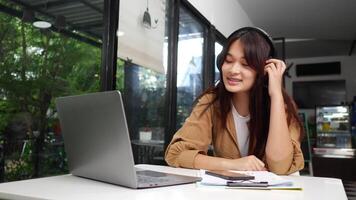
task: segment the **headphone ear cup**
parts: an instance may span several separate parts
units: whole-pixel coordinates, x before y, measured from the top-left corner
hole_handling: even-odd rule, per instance
[[[216,65],[219,70],[220,70],[221,66],[220,67],[221,59],[221,55],[222,57],[221,53],[217,55],[219,56],[216,57]]]
[[[221,68],[224,60],[223,55],[224,54],[222,50],[218,55],[216,59],[216,65],[219,70],[220,72],[221,70]]]

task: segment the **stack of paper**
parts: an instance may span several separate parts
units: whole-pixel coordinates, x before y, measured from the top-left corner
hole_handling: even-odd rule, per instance
[[[231,182],[231,180],[228,180],[221,178],[205,174],[205,170],[201,170],[201,175],[202,179],[201,184],[204,185],[226,186],[229,188],[244,189],[266,189],[293,190],[301,190],[302,188],[298,186],[295,185],[292,180],[287,180],[271,172],[265,171],[233,171],[240,173],[254,176],[255,178],[256,179],[245,181],[233,181],[234,182],[242,182],[246,183],[248,182],[252,183],[267,182],[269,186],[265,187],[245,187],[235,186],[231,187],[227,186],[227,181],[228,182]]]

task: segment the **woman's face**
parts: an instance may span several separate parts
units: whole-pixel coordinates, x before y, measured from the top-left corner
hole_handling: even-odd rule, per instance
[[[231,45],[222,66],[222,75],[224,84],[228,92],[234,93],[249,92],[253,85],[255,81],[256,77],[256,71],[251,67],[247,63],[244,56],[244,52],[243,45],[239,40],[235,40]]]

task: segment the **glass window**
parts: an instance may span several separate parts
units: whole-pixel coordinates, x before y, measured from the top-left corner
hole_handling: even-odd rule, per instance
[[[215,65],[214,63],[215,67],[215,73],[214,78],[215,76],[215,80],[214,82],[218,81],[220,79],[219,75],[220,77],[220,73],[218,68],[217,67],[216,61],[217,57],[221,51],[222,51],[223,47],[220,43],[216,42],[215,43]]]
[[[180,10],[179,25],[178,57],[177,76],[177,118],[176,129],[180,128],[183,124],[186,118],[189,116],[194,100],[201,94],[203,85],[202,74],[203,47],[204,41],[204,28],[194,16],[185,8],[181,6]]]
[[[165,103],[166,93],[167,45],[165,42],[165,29],[166,25],[165,12],[165,1],[159,0],[146,1],[143,5],[141,0],[133,0],[129,1],[120,1],[120,7],[118,53],[119,60],[117,70],[117,80],[124,80],[116,83],[116,88],[121,90],[123,94],[125,109],[135,161],[136,164],[142,163],[161,164],[166,164],[163,160],[164,133],[166,110]]]
[[[59,122],[55,107],[55,97],[93,92],[99,90],[99,77],[101,61],[101,37],[103,29],[102,17],[103,1],[99,1],[88,3],[83,3],[79,1],[67,1],[60,4],[52,4],[47,1],[6,1],[0,0],[1,5],[7,8],[6,13],[0,11],[0,128],[0,146],[2,154],[0,157],[1,181],[9,181],[61,174],[68,172],[61,131]],[[46,21],[48,27],[41,27],[33,23],[39,19]],[[9,13],[22,13],[23,17],[16,17]]]
[[[124,63],[117,69],[123,71],[124,81],[124,87],[122,88],[126,115],[136,164],[143,163],[163,164],[164,126],[164,120],[166,109],[165,105],[166,83],[166,74],[158,72],[136,64],[126,62],[121,60],[120,63]]]

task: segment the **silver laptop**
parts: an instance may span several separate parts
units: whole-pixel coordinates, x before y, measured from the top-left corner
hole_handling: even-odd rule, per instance
[[[67,154],[69,169],[72,174],[78,176],[115,184],[132,188],[146,188],[173,185],[197,182],[200,177],[194,177],[178,175],[145,170],[139,170],[135,168],[127,124],[121,95],[119,91],[109,91],[76,96],[60,97],[56,99],[56,104],[63,135],[65,149]]]

